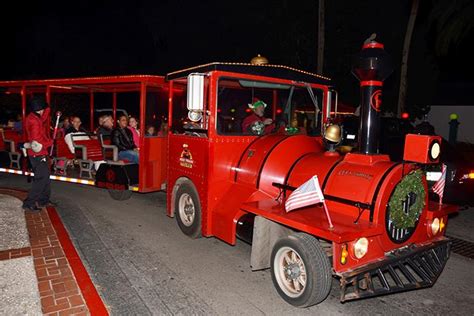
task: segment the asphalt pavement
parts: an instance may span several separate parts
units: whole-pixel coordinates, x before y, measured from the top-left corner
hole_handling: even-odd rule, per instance
[[[474,293],[472,289],[474,260],[453,253],[435,287],[341,304],[339,300],[339,286],[337,280],[333,280],[331,293],[327,300],[316,306],[304,309],[295,308],[283,301],[274,289],[269,270],[253,272],[249,268],[250,246],[241,241],[234,247],[214,238],[204,238],[192,240],[182,234],[174,219],[165,216],[165,193],[135,194],[128,201],[113,201],[105,190],[68,183],[54,182],[52,199],[59,204],[56,208],[91,277],[112,315],[134,314],[139,315],[275,315],[289,314],[304,315],[421,315],[471,315],[474,307]],[[448,222],[448,234],[474,242],[474,209],[470,208]],[[5,174],[0,174],[0,186],[23,188],[29,187],[25,177]]]

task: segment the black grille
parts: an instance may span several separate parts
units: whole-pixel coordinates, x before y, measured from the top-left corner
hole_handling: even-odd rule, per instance
[[[436,281],[442,271],[449,256],[450,250],[450,243],[446,239],[426,246],[409,249],[406,248],[390,255],[387,255],[384,261],[375,263],[342,275],[341,282],[341,302],[405,291],[432,286]]]

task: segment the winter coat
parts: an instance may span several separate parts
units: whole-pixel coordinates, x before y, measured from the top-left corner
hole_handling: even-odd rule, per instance
[[[38,156],[48,155],[48,148],[52,146],[53,142],[49,135],[48,130],[47,122],[49,118],[50,108],[46,108],[41,116],[35,112],[29,113],[25,121],[25,130],[28,143],[29,142],[36,141],[42,145],[42,149],[38,152],[34,152],[30,149],[27,150],[29,156],[35,157]]]
[[[134,150],[136,147],[133,141],[133,136],[131,131],[127,128],[123,128],[117,127],[112,132],[111,136],[111,140],[112,144],[118,147],[119,151]]]

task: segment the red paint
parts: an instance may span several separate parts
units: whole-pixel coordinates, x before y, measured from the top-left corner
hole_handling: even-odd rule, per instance
[[[378,42],[373,41],[363,45],[362,49],[374,49],[372,48],[384,49],[384,45]]]
[[[436,142],[441,146],[442,137],[438,136],[423,135],[411,134],[407,134],[405,138],[404,160],[414,162],[427,164],[430,163],[438,163],[440,154],[435,160],[431,159],[430,152],[431,146]]]
[[[382,90],[378,90],[374,91],[370,98],[370,104],[373,109],[377,112],[379,112],[381,111],[382,99]]]
[[[68,234],[63,224],[56,211],[52,206],[47,208],[49,217],[58,237],[60,243],[75,277],[88,308],[91,315],[109,315],[108,311],[105,306],[95,287],[76,250],[70,239]]]
[[[381,81],[372,80],[368,80],[366,81],[361,81],[360,84],[361,88],[363,86],[381,86],[379,87],[383,86],[383,82]]]

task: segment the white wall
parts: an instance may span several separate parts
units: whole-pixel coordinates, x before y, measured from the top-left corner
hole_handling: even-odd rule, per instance
[[[435,128],[435,132],[447,139],[449,139],[449,118],[450,114],[455,113],[458,115],[458,120],[459,122],[457,140],[460,141],[474,143],[474,105],[458,106],[453,106],[433,105],[428,115],[428,120]]]

